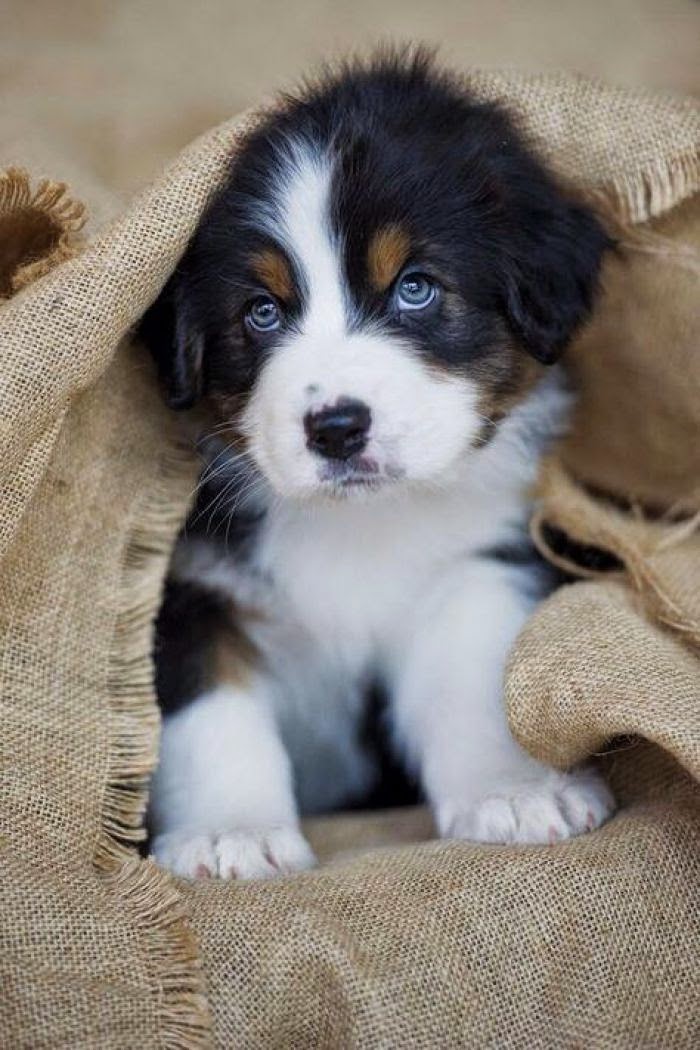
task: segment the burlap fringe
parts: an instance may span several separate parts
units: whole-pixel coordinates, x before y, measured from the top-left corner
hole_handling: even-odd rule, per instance
[[[695,150],[668,160],[653,162],[645,170],[617,176],[599,190],[609,202],[615,213],[622,222],[634,225],[646,222],[665,213],[695,192],[700,184],[700,152]]]
[[[115,863],[124,863],[131,855],[131,846],[145,838],[143,822],[147,798],[148,778],[157,760],[159,716],[154,699],[153,670],[149,655],[152,642],[153,612],[179,521],[177,502],[173,497],[173,487],[182,477],[189,477],[191,456],[171,451],[164,466],[160,483],[152,493],[138,520],[133,524],[125,552],[119,591],[120,603],[109,666],[108,686],[111,698],[112,747],[109,786],[103,805],[104,827],[96,858],[98,866],[110,870]]]
[[[83,241],[80,235],[87,218],[86,206],[70,197],[65,183],[42,179],[32,191],[30,175],[23,169],[11,167],[0,173],[0,219],[13,214],[18,219],[44,217],[49,225],[49,249],[38,258],[32,258],[20,263],[9,277],[8,283],[10,296],[39,278],[62,262],[76,255],[81,249]],[[0,292],[0,299],[8,297],[8,292]]]
[[[167,1050],[193,1050],[212,1046],[210,1017],[199,966],[197,943],[191,931],[181,897],[171,880],[150,861],[141,861],[133,857],[106,876],[106,883],[128,910],[135,926],[147,947],[146,963],[157,1014],[159,1045]]]
[[[171,877],[151,862],[139,859],[132,846],[145,838],[144,819],[149,778],[158,756],[159,717],[155,701],[151,655],[154,610],[179,522],[179,501],[173,497],[173,487],[192,484],[192,453],[173,449],[164,465],[160,482],[133,527],[126,548],[119,594],[121,602],[109,665],[109,688],[111,700],[110,776],[103,803],[103,823],[94,862],[140,929],[150,970],[161,1045],[172,1050],[189,1050],[211,1046],[211,1023],[196,946],[180,896]]]

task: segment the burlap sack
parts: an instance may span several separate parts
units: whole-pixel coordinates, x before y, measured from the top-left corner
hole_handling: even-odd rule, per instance
[[[308,832],[324,863],[318,871],[266,884],[179,883],[137,856],[148,778],[157,754],[158,717],[152,691],[151,628],[170,549],[192,488],[195,463],[179,442],[181,422],[162,408],[147,356],[125,337],[175,266],[237,140],[238,124],[225,125],[196,142],[126,211],[93,184],[85,196],[92,215],[117,215],[104,229],[81,227],[81,179],[74,176],[70,193],[11,171],[0,186],[0,348],[0,697],[2,708],[0,808],[1,1042],[11,1047],[458,1047],[694,1047],[699,1043],[698,948],[700,665],[697,652],[700,561],[696,531],[700,362],[691,285],[698,267],[690,245],[697,236],[698,116],[691,103],[609,90],[576,78],[478,74],[472,80],[483,96],[508,98],[552,163],[625,223],[646,224],[625,259],[611,264],[600,315],[571,358],[584,390],[585,409],[571,441],[545,473],[535,534],[546,545],[545,521],[616,554],[625,570],[562,589],[531,620],[513,655],[507,688],[514,731],[535,752],[563,765],[623,735],[625,742],[605,760],[622,807],[602,830],[558,847],[513,849],[433,842],[423,810],[311,821]],[[32,161],[35,176],[61,177],[67,166],[36,161],[35,146],[15,140],[3,152],[7,168]]]

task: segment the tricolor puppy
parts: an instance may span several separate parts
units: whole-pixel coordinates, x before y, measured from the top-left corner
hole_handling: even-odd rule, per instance
[[[282,103],[246,140],[166,291],[143,325],[174,408],[203,401],[209,420],[200,498],[175,552],[157,642],[158,686],[165,718],[150,815],[155,858],[178,874],[262,877],[308,867],[314,859],[299,829],[299,816],[364,798],[380,775],[364,731],[368,694],[378,686],[386,697],[384,729],[391,751],[423,788],[442,836],[492,843],[547,843],[595,828],[612,812],[612,796],[592,769],[556,772],[526,754],[509,733],[503,702],[504,665],[515,638],[552,582],[527,543],[528,495],[542,451],[562,427],[569,402],[554,362],[589,311],[607,238],[593,215],[560,191],[500,108],[475,101],[462,85],[414,54],[347,68]]]

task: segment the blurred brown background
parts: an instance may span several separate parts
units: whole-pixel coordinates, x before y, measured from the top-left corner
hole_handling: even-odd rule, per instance
[[[30,121],[40,135],[95,169],[102,179],[124,193],[149,179],[162,163],[199,132],[298,78],[321,60],[388,40],[422,40],[439,46],[443,59],[454,66],[517,66],[529,70],[565,68],[624,84],[700,94],[700,3],[688,0],[344,0],[105,0],[0,0],[0,97],[3,109]]]

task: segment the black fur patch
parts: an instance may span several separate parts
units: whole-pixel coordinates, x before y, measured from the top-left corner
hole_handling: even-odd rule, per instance
[[[185,706],[205,690],[220,684],[221,669],[219,663],[219,652],[231,652],[243,675],[253,659],[253,647],[235,621],[232,602],[206,588],[169,579],[166,584],[164,599],[156,623],[154,654],[156,667],[156,689],[160,705],[164,713],[170,714]]]
[[[250,137],[234,161],[229,179],[210,207],[160,302],[145,320],[144,331],[156,357],[173,407],[187,407],[202,393],[228,400],[245,397],[281,335],[297,326],[306,305],[303,277],[288,258],[292,289],[281,329],[266,335],[251,333],[244,322],[245,306],[264,291],[253,265],[262,252],[282,249],[260,225],[260,208],[277,198],[290,142],[333,156],[332,222],[344,248],[345,281],[355,326],[370,322],[403,334],[422,353],[441,367],[467,369],[495,389],[517,384],[510,354],[498,355],[513,340],[541,362],[553,362],[589,311],[607,236],[591,212],[566,198],[532,153],[504,109],[474,99],[459,80],[437,71],[423,52],[406,55],[383,55],[366,65],[350,65],[319,80],[298,97],[290,97]],[[396,224],[407,234],[412,254],[407,264],[435,278],[442,291],[429,309],[407,313],[396,310],[393,286],[378,292],[368,273],[368,246],[378,230]]]
[[[172,713],[185,705],[212,684],[213,661],[213,647],[223,625],[228,626],[229,619],[224,601],[212,592],[192,584],[185,584],[169,580],[166,585],[163,603],[156,624],[155,649],[157,693],[162,710],[166,713]]]
[[[523,574],[524,586],[544,595],[563,585],[581,578],[573,572],[568,572],[546,560],[524,531],[521,540],[491,546],[480,552],[480,557],[503,562],[508,565],[526,570]],[[576,543],[561,531],[545,524],[542,529],[544,538],[552,550],[575,565],[579,565],[583,569],[598,572],[612,572],[622,568],[620,561],[611,553],[603,549]]]
[[[613,554],[605,549],[576,542],[561,530],[545,523],[542,528],[543,537],[550,549],[563,558],[575,565],[581,566],[582,569],[592,571],[597,573],[618,571],[623,568],[622,562]]]

